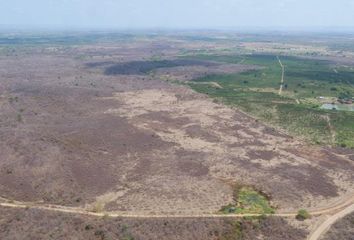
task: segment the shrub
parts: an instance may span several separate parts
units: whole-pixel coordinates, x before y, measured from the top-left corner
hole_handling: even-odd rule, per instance
[[[105,234],[103,230],[96,230],[95,232],[95,236],[97,236],[101,238],[103,240],[105,238]]]
[[[123,240],[134,240],[134,237],[130,235],[126,235],[128,236],[124,236]]]
[[[22,116],[19,112],[17,115],[17,120],[18,122],[22,122]]]
[[[346,148],[348,146],[344,143],[342,143],[339,145],[343,148]]]
[[[95,202],[89,209],[89,211],[97,213],[102,212],[103,212],[104,208],[104,204],[100,202]]]
[[[92,228],[94,227],[89,224],[88,223],[85,227],[85,230],[89,230],[94,229]]]
[[[296,217],[296,219],[301,221],[311,218],[311,215],[307,212],[308,211],[304,209],[300,209],[297,214]]]

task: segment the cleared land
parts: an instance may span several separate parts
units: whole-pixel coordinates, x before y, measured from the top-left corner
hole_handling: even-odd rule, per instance
[[[339,225],[344,223],[340,223],[334,224],[338,221],[347,221],[347,219],[348,217],[343,220],[340,220],[347,215],[349,215],[354,212],[354,204],[353,204],[331,216],[325,221],[312,233],[308,239],[311,240],[315,240],[320,239],[322,235],[326,235],[325,234],[332,225],[335,224],[333,227],[334,228]],[[348,232],[346,230],[343,235],[346,236]]]
[[[304,100],[311,98],[313,90],[324,84],[320,94],[327,93],[333,97],[344,89],[352,91],[346,81],[351,81],[352,72],[348,66],[334,74],[342,74],[335,94],[331,89],[334,84],[327,79],[328,61],[279,56],[286,69],[286,82],[281,96],[278,95],[281,71],[276,55],[238,54],[214,55],[234,43],[213,41],[209,39],[198,40],[182,37],[155,39],[120,37],[119,42],[58,45],[3,46],[0,50],[0,196],[4,206],[29,203],[34,206],[52,206],[63,209],[77,209],[92,216],[47,211],[43,208],[16,209],[0,208],[0,239],[12,239],[23,236],[43,238],[66,239],[72,234],[79,239],[133,238],[152,239],[202,239],[254,239],[304,239],[311,228],[309,221],[300,227],[290,219],[279,218],[293,215],[302,207],[312,213],[342,209],[353,195],[354,152],[350,149],[309,145],[301,133],[311,130],[318,131],[322,143],[327,141],[327,133],[314,120],[301,132],[280,130],[268,124],[298,128],[301,121],[294,121],[298,116],[311,117],[327,126],[330,119],[330,131],[336,131],[335,140],[351,147],[351,114],[320,110],[303,104]],[[308,78],[312,78],[311,71],[315,66],[325,73],[312,83],[304,82],[305,88],[297,85],[306,78],[298,73],[297,69],[305,69]],[[252,215],[245,219],[224,219],[222,214],[268,214],[274,212],[280,217],[256,217]],[[211,55],[191,54],[196,49],[212,51]],[[42,229],[52,229],[59,224],[66,231],[53,230],[47,234]],[[121,219],[120,216],[144,216],[144,219]],[[267,117],[266,110],[274,111],[274,115]],[[130,232],[126,230],[125,224],[129,225]],[[174,216],[167,220],[162,216]],[[297,104],[295,99],[300,99],[301,104]],[[206,218],[215,215],[219,218]]]
[[[324,240],[329,240],[333,239],[344,240],[349,240],[353,239],[354,233],[353,223],[354,221],[354,214],[352,213],[339,220],[331,226],[326,226],[331,228],[327,231],[329,232],[324,232],[325,234],[319,239]]]
[[[252,240],[261,236],[267,240],[300,240],[305,238],[306,234],[304,230],[297,229],[289,224],[284,219],[273,217],[269,218],[239,219],[240,220],[206,218],[198,219],[189,218],[173,219],[168,218],[150,219],[120,219],[83,217],[69,214],[51,213],[31,209],[23,211],[4,209],[0,209],[0,213],[2,217],[0,220],[0,237],[5,240],[22,239],[30,239],[45,240],[50,238],[59,240],[76,239],[82,240],[117,239],[152,239],[175,240],[195,240],[216,239],[229,240],[243,238],[241,239]]]

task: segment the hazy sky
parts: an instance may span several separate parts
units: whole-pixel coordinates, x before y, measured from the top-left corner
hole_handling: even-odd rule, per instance
[[[35,26],[48,26],[69,28],[74,27],[83,27],[98,28],[102,27],[119,28],[205,28],[232,27],[322,27],[331,26],[354,27],[354,0],[0,0],[0,25]]]

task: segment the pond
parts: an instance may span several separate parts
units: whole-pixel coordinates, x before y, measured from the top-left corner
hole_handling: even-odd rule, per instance
[[[324,104],[319,108],[328,110],[332,110],[336,109],[334,110],[349,111],[354,111],[354,105],[352,104]]]

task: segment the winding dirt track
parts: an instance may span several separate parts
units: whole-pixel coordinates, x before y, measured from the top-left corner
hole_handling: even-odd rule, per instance
[[[280,65],[282,69],[282,73],[280,86],[279,91],[279,95],[283,94],[282,93],[284,82],[285,67],[284,66],[281,61],[279,57],[277,55],[278,62],[279,60],[279,65]]]
[[[242,217],[259,216],[263,214],[230,214],[226,215],[213,213],[189,214],[176,215],[160,214],[148,214],[144,215],[140,214],[133,214],[121,212],[93,212],[88,210],[84,208],[76,207],[70,207],[58,205],[29,202],[12,201],[0,197],[0,206],[4,207],[15,208],[28,208],[59,212],[95,216],[100,217],[104,216],[115,217],[138,218],[166,218],[164,217],[173,218],[183,218],[190,217],[188,218],[209,217],[218,217],[220,218],[231,217],[229,218]],[[309,211],[310,215],[317,216],[326,214],[333,215],[332,217],[339,215],[338,211],[342,212],[346,212],[349,210],[354,209],[354,196],[351,196],[350,198],[340,201],[325,208]],[[269,215],[283,217],[295,217],[297,214],[297,212],[286,212],[282,213],[269,214]]]
[[[329,229],[333,224],[342,218],[351,213],[354,212],[354,204],[351,205],[339,212],[331,216],[327,219],[317,228],[312,233],[309,237],[308,240],[317,240],[321,238]]]
[[[1,203],[0,201],[0,206],[4,207],[13,208],[20,208],[27,209],[27,208],[43,210],[58,212],[67,213],[77,214],[91,216],[101,217],[106,216],[116,218],[116,217],[123,218],[189,218],[212,217],[210,218],[216,217],[223,218],[227,217],[232,218],[238,217],[255,216],[259,216],[262,214],[229,214],[227,215],[211,213],[197,214],[181,214],[177,215],[159,214],[133,214],[121,212],[93,212],[88,210],[84,208],[76,207],[70,207],[58,205],[46,204],[27,202],[11,201],[0,197]],[[293,217],[297,215],[294,213],[281,213],[277,214],[271,214],[275,216]]]
[[[64,213],[77,214],[89,216],[100,217],[125,218],[231,218],[248,217],[259,216],[262,214],[230,214],[226,215],[213,213],[195,214],[174,215],[162,214],[151,215],[133,214],[121,212],[96,212],[88,211],[87,209],[78,207],[69,207],[57,205],[38,203],[11,201],[0,197],[0,206],[2,207],[27,209],[27,208]],[[326,214],[331,216],[309,235],[308,240],[319,240],[322,235],[338,220],[351,213],[354,212],[354,195],[349,198],[338,202],[333,205],[321,209],[309,211],[310,214],[314,216],[324,215]],[[298,214],[295,212],[270,214],[269,215],[281,217],[294,217]]]
[[[329,115],[326,115],[325,118],[328,125],[328,127],[330,131],[331,135],[331,138],[332,144],[335,144],[336,136],[335,130],[332,124],[331,125],[331,121]]]

